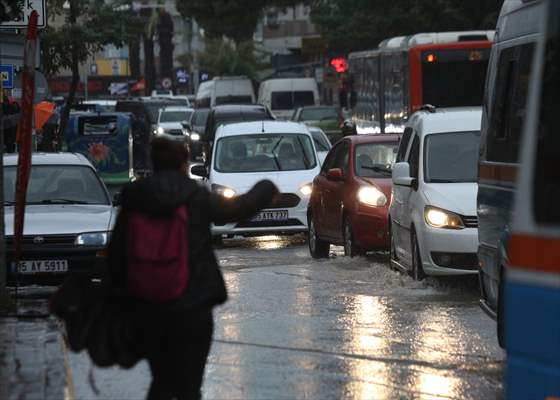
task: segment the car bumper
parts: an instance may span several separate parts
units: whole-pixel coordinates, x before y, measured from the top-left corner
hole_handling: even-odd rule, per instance
[[[388,249],[390,241],[389,238],[388,215],[388,207],[374,209],[360,206],[359,210],[353,216],[352,224],[354,232],[355,240],[360,247],[369,250],[381,250]]]
[[[438,229],[424,226],[421,231],[417,234],[424,272],[428,275],[451,275],[478,274],[478,264],[476,256],[478,245],[478,234],[476,228],[468,228],[460,230]],[[442,256],[448,256],[452,260],[448,263],[442,263]]]
[[[7,280],[9,285],[21,284],[60,284],[68,275],[82,275],[97,278],[101,277],[106,270],[106,248],[100,247],[83,249],[75,248],[43,249],[23,249],[22,261],[49,260],[66,260],[68,265],[68,272],[43,272],[28,274],[16,273],[13,263],[14,259],[14,254],[12,250],[8,250],[7,255]]]

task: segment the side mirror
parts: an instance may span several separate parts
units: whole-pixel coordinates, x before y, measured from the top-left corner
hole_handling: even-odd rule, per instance
[[[414,183],[415,179],[410,176],[410,167],[409,163],[405,162],[401,162],[393,165],[392,174],[392,180],[394,185],[412,187]]]
[[[329,180],[336,181],[340,181],[344,179],[343,173],[341,169],[339,168],[334,168],[327,171],[327,179]]]
[[[120,192],[115,192],[113,196],[113,206],[120,206],[121,194]]]
[[[206,167],[203,165],[193,165],[195,166],[191,167],[190,171],[192,175],[199,176],[204,178],[208,176],[208,173]]]
[[[187,121],[182,121],[181,124],[183,128],[184,129],[188,131],[189,132],[193,131],[192,130],[192,128],[189,122]]]

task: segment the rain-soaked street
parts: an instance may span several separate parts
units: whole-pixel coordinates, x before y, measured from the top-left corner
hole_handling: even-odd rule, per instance
[[[230,298],[226,305],[215,310],[216,328],[203,391],[206,399],[303,399],[494,399],[502,397],[503,353],[495,341],[495,325],[478,307],[477,277],[443,280],[429,279],[419,284],[404,274],[389,270],[386,253],[351,259],[344,257],[337,251],[326,261],[312,260],[302,237],[286,238],[269,237],[255,239],[226,241],[218,253],[227,281]],[[147,366],[144,362],[129,371],[93,368],[86,354],[69,354],[76,399],[143,399],[151,380]]]

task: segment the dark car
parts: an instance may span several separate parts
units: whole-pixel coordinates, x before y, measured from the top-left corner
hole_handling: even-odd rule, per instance
[[[157,123],[160,109],[169,106],[176,106],[179,104],[177,101],[165,98],[159,98],[139,98],[135,99],[119,100],[115,107],[115,112],[127,112],[132,114],[133,153],[134,169],[137,174],[141,175],[151,171],[151,164],[149,154],[149,144],[152,135],[157,133]]]
[[[223,105],[215,107],[210,111],[202,140],[211,143],[214,141],[216,132],[219,126],[230,123],[241,122],[246,122],[266,120],[273,120],[275,119],[271,111],[266,107],[262,105]]]
[[[315,126],[322,129],[327,135],[331,143],[335,143],[342,138],[343,116],[339,109],[333,106],[309,106],[305,107],[301,107],[295,110],[292,117],[292,121],[304,123],[311,126]]]
[[[189,121],[189,124],[185,127],[189,134],[189,142],[191,158],[193,160],[201,160],[203,157],[203,148],[202,144],[201,139],[205,131],[206,125],[210,111],[210,108],[196,108]]]
[[[395,134],[388,135],[364,135],[347,137],[337,143],[331,150],[324,161],[321,172],[315,179],[308,209],[309,247],[311,254],[314,258],[328,257],[330,244],[344,245],[345,255],[353,256],[362,251],[375,250],[384,250],[389,248],[389,235],[388,214],[392,188],[391,167],[396,157],[400,136]]]

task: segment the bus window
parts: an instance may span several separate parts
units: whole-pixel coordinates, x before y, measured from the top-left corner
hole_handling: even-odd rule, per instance
[[[440,107],[480,106],[482,103],[487,66],[490,53],[490,49],[449,49],[451,50],[428,51],[422,52],[422,75],[423,103]]]
[[[560,225],[560,210],[555,200],[560,197],[560,169],[559,165],[560,153],[560,136],[558,132],[558,114],[560,110],[560,99],[557,89],[560,85],[560,23],[558,17],[560,10],[560,4],[556,1],[551,2],[552,12],[549,20],[550,28],[546,45],[545,66],[542,81],[542,88],[539,124],[537,131],[537,158],[534,179],[534,209],[535,219],[538,223]]]

